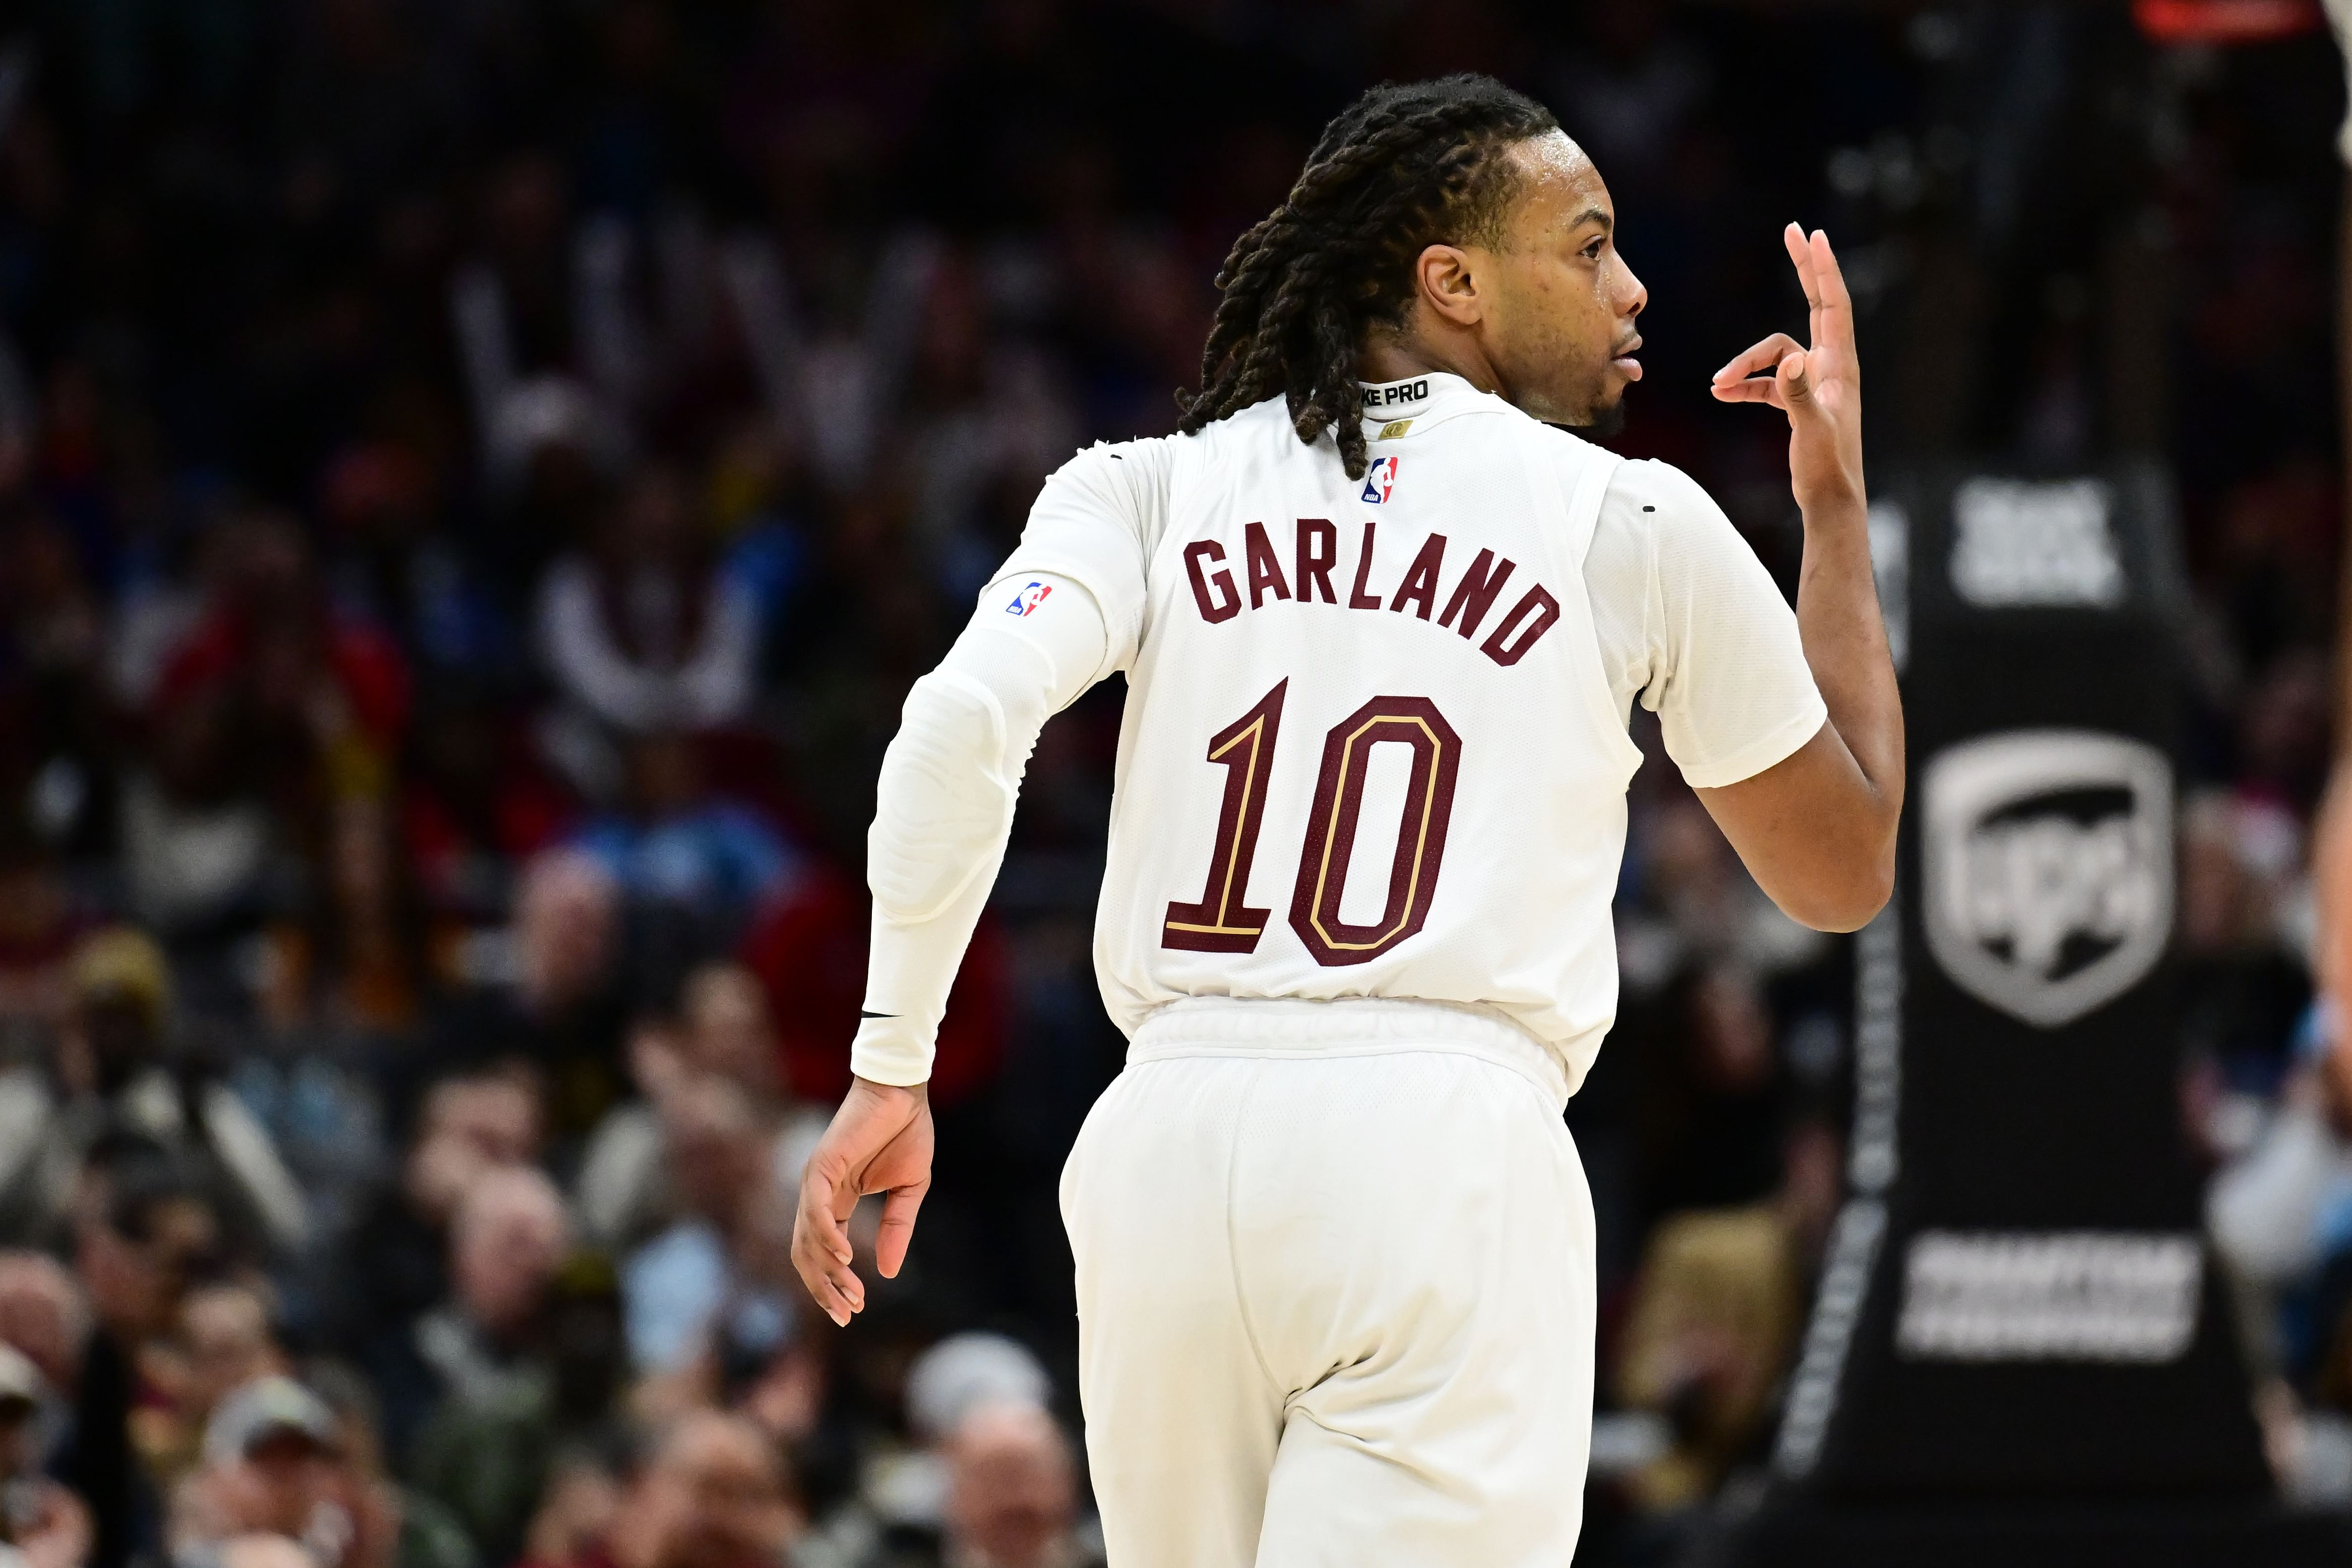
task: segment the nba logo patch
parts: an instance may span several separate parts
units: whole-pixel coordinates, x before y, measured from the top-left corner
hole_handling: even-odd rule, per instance
[[[1401,458],[1394,456],[1384,456],[1372,460],[1368,469],[1364,486],[1360,499],[1364,502],[1375,504],[1384,503],[1391,498]]]
[[[1039,609],[1053,591],[1051,586],[1034,580],[1026,585],[1011,603],[1006,606],[1006,613],[1024,618]]]

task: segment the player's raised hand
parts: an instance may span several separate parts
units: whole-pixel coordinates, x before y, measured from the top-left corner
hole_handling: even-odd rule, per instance
[[[1811,345],[1801,346],[1785,333],[1774,333],[1734,359],[1714,376],[1711,391],[1719,401],[1765,402],[1782,410],[1790,419],[1791,481],[1799,505],[1809,511],[1822,504],[1865,504],[1860,428],[1859,377],[1852,299],[1825,234],[1817,229],[1809,236],[1793,222],[1784,232],[1784,241],[1809,303]]]
[[[887,1194],[876,1246],[876,1263],[882,1277],[894,1278],[904,1261],[919,1204],[929,1184],[935,1134],[925,1086],[893,1087],[854,1077],[852,1086],[804,1169],[792,1249],[794,1266],[816,1303],[839,1325],[865,1305],[864,1286],[855,1270],[846,1224],[861,1196],[877,1192]]]

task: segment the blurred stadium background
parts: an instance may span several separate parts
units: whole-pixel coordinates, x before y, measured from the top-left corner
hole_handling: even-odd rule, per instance
[[[1776,234],[1790,216],[1830,230],[1861,306],[1873,469],[1923,517],[1968,476],[2117,479],[2118,525],[2178,567],[2132,649],[2177,758],[2179,887],[2163,1009],[2137,1041],[2159,1086],[2154,1120],[2078,1106],[2079,1157],[2157,1140],[2205,1192],[2237,1404],[2284,1498],[2352,1511],[2352,1114],[2314,1015],[2308,843],[2328,768],[2343,497],[2335,352],[2345,68],[2318,6],[2290,0],[1907,4],[1246,0],[20,0],[0,20],[0,1527],[39,1565],[272,1562],[252,1532],[303,1538],[320,1564],[1061,1568],[1090,1561],[1058,1165],[1123,1048],[1097,1001],[1087,950],[1120,695],[1101,689],[1048,727],[940,1051],[938,1176],[909,1271],[846,1332],[809,1312],[783,1260],[793,1174],[845,1082],[866,946],[861,835],[902,694],[943,650],[1048,473],[1080,444],[1171,429],[1231,238],[1278,202],[1323,119],[1370,81],[1477,68],[1541,96],[1599,162],[1653,303],[1623,450],[1692,471],[1791,588],[1800,542],[1777,423],[1708,400],[1708,373],[1762,331],[1802,322]],[[1623,1009],[1594,1078],[1570,1110],[1601,1211],[1602,1408],[1581,1564],[1673,1563],[1706,1550],[1769,1473],[1856,1135],[1854,943],[1803,932],[1770,909],[1638,721],[1645,750],[1618,911]]]

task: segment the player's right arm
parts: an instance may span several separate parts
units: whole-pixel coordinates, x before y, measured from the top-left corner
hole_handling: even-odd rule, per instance
[[[804,1170],[793,1247],[795,1267],[819,1306],[839,1324],[865,1305],[846,1224],[862,1195],[886,1195],[875,1260],[884,1278],[898,1272],[929,1180],[933,1138],[926,1086],[946,999],[1002,861],[1021,779],[1045,720],[1129,659],[1141,616],[1149,498],[1158,492],[1152,453],[1137,445],[1084,453],[1047,484],[1024,538],[940,665],[914,685],[883,764],[868,846],[868,878],[875,903],[864,1019],[851,1050],[853,1085]]]

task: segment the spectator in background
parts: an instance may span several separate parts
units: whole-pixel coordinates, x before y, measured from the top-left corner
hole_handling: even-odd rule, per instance
[[[1771,1399],[1788,1366],[1803,1313],[1804,1258],[1785,1218],[1769,1205],[1670,1215],[1653,1233],[1627,1312],[1616,1372],[1616,1396],[1626,1407],[1663,1416],[1673,1437],[1666,1451],[1631,1478],[1637,1507],[1647,1513],[1686,1510],[1705,1500],[1734,1464],[1746,1458],[1771,1412]]]
[[[203,1183],[183,1165],[151,1145],[125,1142],[101,1150],[82,1172],[73,1207],[73,1269],[89,1291],[91,1327],[79,1349],[70,1435],[52,1470],[89,1502],[97,1526],[92,1568],[123,1568],[161,1539],[161,1504],[131,1447],[131,1411],[146,1395],[141,1369],[152,1345],[169,1333],[191,1282],[225,1273],[236,1263],[217,1207]]]
[[[1102,1568],[1100,1545],[1083,1540],[1077,1531],[1076,1468],[1068,1437],[1047,1412],[1033,1404],[994,1402],[971,1410],[956,1427],[944,1447],[950,1478],[938,1568]]]
[[[795,862],[778,833],[754,811],[713,794],[694,741],[676,732],[633,737],[624,747],[626,783],[625,810],[593,815],[577,830],[576,843],[600,862],[633,902],[682,914],[712,946],[730,945],[755,909],[786,881]]]
[[[79,1384],[82,1351],[90,1330],[90,1308],[73,1276],[52,1257],[36,1252],[0,1251],[0,1342],[29,1358],[51,1392],[60,1397],[70,1394]]]
[[[438,525],[446,505],[447,474],[413,441],[387,438],[354,443],[330,460],[319,488],[329,563],[326,574],[338,602],[392,636],[420,676],[478,675],[507,653],[511,636],[470,561]]]
[[[499,1568],[499,1564],[484,1562],[455,1513],[436,1500],[399,1482],[387,1472],[372,1388],[355,1370],[341,1363],[322,1360],[307,1368],[303,1385],[319,1396],[333,1416],[337,1457],[364,1495],[379,1496],[397,1512],[394,1568]]]
[[[510,1166],[485,1174],[469,1186],[449,1230],[451,1298],[419,1319],[412,1334],[416,1355],[433,1391],[429,1416],[415,1440],[408,1469],[417,1488],[451,1509],[488,1558],[503,1563],[518,1551],[546,1480],[559,1434],[550,1312],[551,1290],[570,1246],[569,1223],[559,1192],[544,1175],[530,1167]]]
[[[156,929],[175,937],[248,930],[266,912],[272,891],[270,881],[284,846],[264,795],[252,780],[245,717],[235,693],[218,685],[181,695],[153,717],[143,765],[131,768],[122,785],[121,827],[131,910]]]
[[[541,1150],[543,1118],[536,1075],[527,1068],[492,1065],[452,1074],[435,1082],[425,1097],[415,1137],[396,1180],[380,1190],[348,1239],[345,1259],[334,1271],[341,1285],[329,1312],[328,1341],[375,1379],[387,1443],[394,1455],[404,1455],[431,1403],[429,1384],[420,1376],[413,1336],[414,1322],[449,1294],[450,1221],[467,1195],[496,1172],[531,1167]]]
[[[569,1568],[593,1562],[612,1530],[624,1499],[621,1482],[609,1464],[596,1458],[581,1456],[551,1471],[542,1502],[531,1523],[519,1568]]]
[[[713,1352],[763,1360],[782,1347],[793,1326],[797,1303],[783,1276],[760,1265],[772,1255],[761,1244],[763,1228],[789,1233],[788,1204],[778,1197],[793,1189],[780,1166],[790,1157],[772,1104],[761,1105],[729,1079],[705,1073],[676,1085],[660,1102],[661,1134],[679,1218],[629,1256],[622,1275],[632,1361],[641,1373],[677,1374]]]
[[[287,1370],[284,1354],[272,1330],[268,1299],[261,1288],[245,1282],[205,1285],[191,1292],[180,1310],[180,1333],[186,1357],[186,1390],[190,1410],[199,1427],[231,1393],[259,1378]]]
[[[709,538],[680,475],[656,465],[635,477],[600,523],[589,550],[558,560],[540,591],[538,635],[541,658],[572,712],[556,752],[585,795],[611,800],[620,781],[618,768],[598,743],[609,737],[687,732],[734,723],[750,709],[760,637],[758,612],[748,591],[719,570]]]
[[[545,1076],[546,1132],[560,1143],[583,1138],[619,1096],[627,988],[619,961],[624,950],[621,894],[613,877],[594,857],[576,849],[543,852],[526,866],[517,886],[511,931],[511,975],[453,1008],[439,1028],[437,1055],[446,1062],[479,1061],[486,1055],[520,1058]]]
[[[68,1489],[43,1474],[41,1418],[52,1393],[30,1358],[0,1342],[0,1563],[18,1568],[85,1568],[95,1536],[88,1508]],[[8,1561],[11,1549],[18,1555],[16,1563]]]
[[[281,858],[299,864],[326,865],[336,802],[384,797],[410,708],[409,676],[397,647],[379,632],[335,613],[321,589],[308,542],[294,522],[273,514],[230,521],[210,602],[164,660],[152,707],[158,731],[155,772],[133,778],[125,796],[123,830],[137,909],[152,923],[181,942],[218,941],[287,904]]]
[[[299,523],[279,513],[252,513],[223,525],[222,563],[201,616],[165,658],[154,700],[160,712],[205,688],[226,685],[250,706],[257,742],[270,749],[268,780],[299,787],[322,781],[331,789],[382,787],[383,776],[363,777],[352,770],[383,767],[405,728],[411,699],[408,672],[396,646],[379,632],[340,612],[320,580],[314,552]],[[311,766],[325,767],[334,776],[318,781]]]
[[[166,1065],[173,1017],[171,977],[163,954],[152,940],[133,927],[114,927],[91,934],[77,946],[69,967],[70,1000],[47,1075],[21,1069],[0,1077],[0,1124],[25,1134],[0,1144],[0,1238],[18,1241],[53,1240],[66,1215],[83,1161],[102,1135],[127,1132],[150,1139],[184,1160],[215,1166],[258,1233],[281,1255],[299,1250],[310,1230],[307,1206],[268,1132],[224,1082]]]
[[[562,840],[577,810],[570,793],[550,777],[518,716],[491,690],[454,679],[425,689],[401,803],[400,829],[408,877],[444,945],[505,919],[514,894],[516,869]]]
[[[174,1568],[316,1568],[317,1557],[300,1543],[273,1533],[247,1533],[214,1542],[200,1543],[181,1554],[181,1563]]]
[[[2260,793],[2203,790],[2185,800],[2181,813],[2179,952],[2183,970],[2183,1034],[2189,1051],[2212,1062],[2228,1087],[2267,1096],[2275,1092],[2288,1066],[2286,1050],[2313,991],[2304,945],[2309,940],[2299,889],[2305,837],[2293,811]]]
[[[0,1073],[37,1065],[68,1002],[68,961],[88,919],[66,881],[59,858],[28,825],[0,815]],[[12,1146],[20,1134],[0,1124],[0,1147]]]
[[[785,1113],[784,1135],[796,1150],[779,1156],[795,1167],[805,1154],[797,1151],[822,1128],[822,1113],[812,1107],[793,1108],[782,1091],[776,1037],[764,990],[747,968],[725,962],[706,965],[688,976],[677,1020],[643,1019],[631,1039],[632,1069],[643,1098],[608,1113],[589,1145],[574,1189],[575,1205],[589,1240],[616,1252],[633,1246],[674,1218],[675,1200],[667,1181],[667,1150],[659,1107],[669,1094],[698,1076],[711,1075],[734,1084],[763,1114]]]
[[[691,1074],[688,1060],[693,1033],[689,1011],[696,976],[689,977],[681,1018],[645,1015],[632,1027],[628,1048],[631,1076],[639,1095],[607,1111],[586,1144],[572,1190],[573,1206],[586,1242],[616,1253],[631,1249],[674,1217],[675,1202],[667,1180],[667,1153],[657,1105]]]
[[[1045,1410],[1052,1392],[1051,1380],[1034,1354],[1017,1342],[999,1333],[972,1331],[950,1335],[929,1348],[908,1372],[905,1397],[908,1429],[920,1444],[935,1448],[948,1440],[969,1416],[982,1408],[1021,1405]]]
[[[1788,1087],[1771,1033],[1772,1019],[1754,973],[1738,963],[1719,961],[1688,969],[1666,988],[1651,1036],[1633,1035],[1619,1044],[1648,1046],[1639,1065],[1645,1079],[1637,1105],[1644,1160],[1638,1176],[1643,1209],[1649,1219],[1677,1210],[1722,1207],[1758,1201],[1769,1194],[1780,1179]]]
[[[1053,1389],[1045,1370],[1024,1346],[1001,1334],[977,1331],[950,1334],[921,1353],[908,1370],[904,1381],[905,1422],[911,1449],[883,1443],[865,1456],[856,1496],[825,1516],[814,1549],[827,1561],[908,1568],[962,1561],[947,1553],[949,1538],[958,1532],[988,1534],[1019,1528],[1018,1521],[979,1518],[986,1501],[974,1491],[1004,1480],[1007,1508],[1044,1520],[1032,1533],[1049,1540],[1068,1525],[1066,1502],[1055,1527],[1053,1443],[1038,1442],[1039,1434],[1055,1430],[1046,1406]],[[1004,1464],[1011,1475],[979,1483],[971,1464],[959,1469],[958,1436],[984,1415],[1002,1437],[1008,1416],[1028,1416],[1011,1448],[1024,1450],[1031,1464]],[[1069,1459],[1065,1448],[1058,1456],[1066,1469]]]
[[[421,930],[385,800],[379,794],[352,792],[337,797],[323,816],[323,831],[301,919],[274,921],[268,931],[268,966],[256,997],[263,1020],[282,1036],[310,1030],[362,1031],[394,1039],[404,1033],[417,1013],[425,964]]]
[[[525,1568],[769,1568],[784,1562],[806,1524],[792,1499],[789,1479],[777,1455],[757,1427],[740,1417],[705,1411],[681,1416],[656,1437],[626,1482],[601,1535],[563,1559],[530,1558]]]
[[[194,1465],[204,1433],[215,1411],[236,1390],[261,1378],[289,1371],[288,1361],[272,1328],[268,1300],[259,1287],[241,1282],[199,1284],[181,1303],[174,1339],[165,1354],[149,1355],[149,1373],[166,1397],[134,1413],[134,1437],[149,1472],[166,1487]]]
[[[2341,1076],[2327,1070],[2334,1033],[2315,1009],[2299,1033],[2294,1061],[2274,1112],[2242,1155],[2217,1175],[2207,1193],[2207,1223],[2215,1245],[2257,1308],[2252,1331],[2291,1383],[2308,1398],[2338,1326],[2322,1314],[2321,1286],[2333,1263],[2352,1263],[2352,1103]]]
[[[409,1568],[400,1558],[400,1511],[395,1495],[348,1462],[335,1415],[315,1393],[289,1377],[270,1376],[247,1385],[224,1404],[205,1431],[201,1466],[173,1496],[169,1535],[176,1557],[210,1552],[223,1553],[251,1536],[273,1536],[299,1544],[309,1562],[321,1568]]]
[[[1696,796],[1676,788],[1656,802],[1639,838],[1638,903],[1620,939],[1631,949],[1623,964],[1653,985],[1682,968],[1727,958],[1760,976],[1793,968],[1820,957],[1830,939],[1799,925],[1774,906],[1746,871]]]
[[[27,824],[46,844],[76,854],[111,851],[114,767],[119,753],[121,712],[105,678],[106,614],[66,531],[43,512],[21,515],[0,528],[0,789],[29,806]]]

